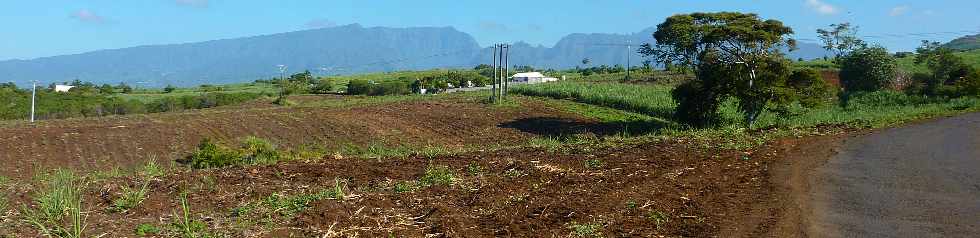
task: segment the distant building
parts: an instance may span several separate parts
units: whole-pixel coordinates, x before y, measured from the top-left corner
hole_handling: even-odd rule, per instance
[[[529,72],[525,73],[519,73],[512,76],[512,82],[522,82],[530,84],[542,83],[549,82],[554,82],[559,80],[556,78],[551,78],[545,76],[539,72]]]
[[[57,92],[70,92],[68,91],[76,86],[64,85],[55,85],[54,91]]]

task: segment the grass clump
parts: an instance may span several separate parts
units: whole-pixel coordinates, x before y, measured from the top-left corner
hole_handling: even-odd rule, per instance
[[[593,223],[580,224],[573,221],[568,227],[571,231],[571,235],[577,237],[593,237],[597,238],[599,237],[603,237],[602,232],[603,224]]]
[[[149,192],[148,186],[150,182],[145,182],[138,188],[126,186],[122,187],[122,195],[118,198],[114,200],[110,211],[115,212],[124,212],[134,208],[138,206],[146,199]]]
[[[257,202],[252,202],[236,208],[232,209],[232,215],[236,217],[247,218],[257,216],[267,221],[273,221],[291,218],[309,208],[312,203],[318,201],[326,199],[343,200],[347,198],[347,194],[345,192],[346,182],[340,179],[335,179],[335,185],[331,187],[322,189],[314,193],[308,193],[293,195],[286,195],[279,193],[274,193]]]
[[[670,220],[668,215],[662,212],[658,211],[653,211],[649,213],[648,212],[647,218],[654,222],[657,227],[658,228],[659,228],[663,225],[669,222]]]
[[[419,185],[424,187],[438,185],[450,185],[455,179],[455,173],[447,166],[429,166],[426,170],[424,175],[418,181]]]
[[[187,238],[210,237],[208,233],[208,225],[201,221],[192,218],[191,210],[186,193],[181,193],[178,200],[181,211],[174,211],[174,216],[176,219],[171,225],[175,233],[179,234],[180,237]]]
[[[585,163],[585,167],[588,169],[598,169],[604,166],[605,163],[602,160],[598,159],[588,159],[583,163]]]
[[[197,150],[187,157],[185,161],[192,167],[197,169],[218,168],[230,166],[241,165],[273,164],[285,158],[284,154],[277,150],[275,146],[266,140],[255,137],[247,137],[242,142],[240,148],[231,148],[216,144],[211,139],[204,139],[198,146]]]
[[[24,206],[22,213],[26,223],[36,229],[39,234],[50,237],[57,237],[78,238],[83,237],[87,226],[86,217],[83,212],[83,197],[82,192],[86,184],[84,180],[71,171],[65,170],[57,170],[47,176],[40,176],[48,178],[39,185],[40,189],[34,194],[34,207]]]
[[[148,224],[144,223],[145,224],[139,224],[135,229],[134,233],[135,235],[144,237],[146,236],[155,235],[159,234],[162,230],[161,228],[152,224]]]

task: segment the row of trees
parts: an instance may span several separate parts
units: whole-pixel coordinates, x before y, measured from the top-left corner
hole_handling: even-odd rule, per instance
[[[252,93],[209,93],[198,95],[191,95],[176,97],[167,97],[147,102],[130,99],[125,99],[115,96],[90,92],[85,90],[77,91],[73,90],[68,93],[61,93],[50,90],[37,90],[36,114],[38,119],[58,119],[78,117],[91,117],[175,111],[187,109],[196,109],[235,104],[255,99],[263,95]],[[31,91],[18,88],[11,83],[9,84],[0,84],[0,98],[5,98],[6,102],[0,105],[0,119],[5,120],[23,119],[28,117],[31,103]]]
[[[450,88],[458,88],[474,86],[481,87],[491,84],[490,78],[481,75],[477,69],[473,71],[450,71],[444,74],[429,75],[414,79],[406,77],[402,77],[392,80],[386,80],[377,82],[365,80],[351,80],[348,84],[346,93],[352,95],[370,95],[374,96],[383,95],[401,95],[413,93],[420,93],[423,89],[428,93],[436,93],[444,91]]]
[[[794,31],[780,21],[760,19],[757,15],[733,12],[697,13],[671,16],[658,26],[654,35],[656,45],[646,44],[639,49],[640,54],[654,58],[664,65],[670,65],[694,72],[695,78],[680,85],[672,91],[672,97],[679,103],[674,116],[686,124],[699,127],[714,125],[720,120],[719,108],[723,101],[734,98],[747,126],[751,127],[761,113],[766,110],[776,110],[797,102],[805,108],[820,107],[835,99],[838,89],[831,86],[812,69],[794,68],[781,52],[783,48],[795,49],[796,42],[790,36]],[[817,30],[827,49],[836,53],[833,62],[839,65],[843,91],[839,95],[845,105],[850,95],[894,88],[897,68],[894,56],[881,46],[870,46],[856,37],[856,28],[847,23],[831,25],[830,29]],[[927,66],[932,73],[915,75],[907,92],[935,96],[951,97],[980,95],[980,72],[969,66],[950,50],[940,47],[938,43],[925,43],[916,53],[916,62]]]

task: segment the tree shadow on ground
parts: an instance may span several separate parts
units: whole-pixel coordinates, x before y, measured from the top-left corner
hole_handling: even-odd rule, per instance
[[[525,118],[500,124],[499,127],[515,129],[527,133],[534,134],[540,136],[557,137],[561,137],[579,134],[594,134],[598,136],[625,135],[632,136],[647,134],[661,130],[669,126],[667,122],[657,121],[628,121],[606,122],[583,121],[574,119],[551,117],[534,117],[532,118]]]

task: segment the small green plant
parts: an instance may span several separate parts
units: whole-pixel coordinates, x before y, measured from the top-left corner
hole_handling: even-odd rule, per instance
[[[181,211],[179,212],[175,211],[173,216],[177,219],[172,224],[174,229],[181,237],[188,238],[207,237],[207,224],[192,218],[191,215],[190,206],[187,197],[187,193],[181,193],[178,200]]]
[[[479,164],[474,163],[470,163],[469,165],[468,163],[466,170],[468,175],[469,174],[471,176],[476,176],[482,173],[483,169]]]
[[[647,217],[654,222],[657,227],[658,228],[659,228],[664,224],[668,223],[670,219],[669,220],[669,216],[664,213],[660,211],[653,211],[649,213],[648,213]]]
[[[120,166],[115,166],[110,169],[106,171],[97,171],[93,173],[89,176],[91,180],[98,181],[103,181],[109,179],[117,178],[121,177],[126,176],[126,174],[122,169]]]
[[[573,221],[568,227],[568,229],[572,230],[571,235],[578,237],[603,237],[601,231],[603,227],[601,224],[595,223],[580,224]]]
[[[135,229],[134,233],[138,236],[146,236],[159,234],[161,232],[161,228],[152,224],[149,224],[145,223],[143,224],[139,224]]]
[[[113,205],[110,209],[110,211],[117,212],[124,212],[134,208],[140,205],[147,197],[149,190],[148,188],[149,182],[144,182],[138,189],[127,186],[122,187],[122,196],[113,201]]]
[[[332,192],[333,198],[339,200],[343,200],[347,198],[346,194],[344,191],[344,185],[346,185],[346,181],[342,181],[341,179],[335,179],[335,185]]]
[[[629,210],[634,210],[638,207],[638,203],[637,205],[636,201],[631,200],[627,202],[626,207]]]
[[[167,171],[155,161],[155,158],[152,158],[146,162],[142,167],[138,173],[138,175],[143,177],[149,179],[155,178],[163,176]]]
[[[66,170],[57,170],[53,173],[48,175],[48,179],[40,186],[40,190],[35,193],[34,202],[36,206],[32,207],[24,206],[22,212],[26,222],[37,230],[39,234],[52,237],[82,238],[87,227],[87,218],[82,211],[83,198],[82,193],[85,186],[85,181],[77,176],[74,172]]]
[[[394,184],[394,191],[397,193],[401,193],[413,191],[414,190],[414,186],[409,182],[403,181],[401,181]]]
[[[604,166],[604,162],[602,160],[598,159],[587,159],[589,160],[585,160],[585,167],[589,169],[598,169]]]
[[[512,179],[515,178],[517,178],[526,175],[526,174],[524,171],[517,168],[511,168],[513,169],[506,170],[504,173],[505,176]]]
[[[450,185],[455,179],[455,174],[449,167],[445,166],[429,166],[426,170],[425,174],[419,179],[419,184],[422,186],[445,185]]]

